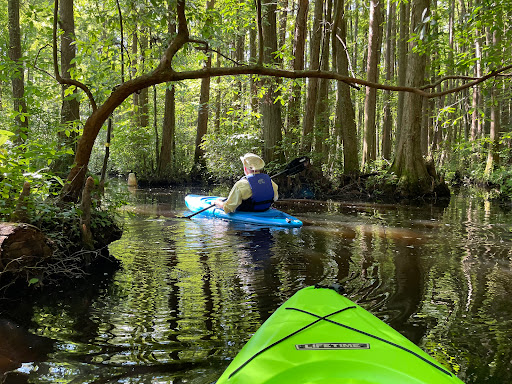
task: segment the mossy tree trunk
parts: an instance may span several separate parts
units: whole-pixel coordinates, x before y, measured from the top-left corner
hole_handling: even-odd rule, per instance
[[[421,144],[422,122],[422,112],[423,96],[408,92],[404,96],[404,107],[402,119],[402,128],[396,149],[396,154],[391,170],[398,176],[400,181],[399,185],[401,194],[406,197],[422,196],[432,192],[432,179],[427,170],[426,162],[422,154]],[[412,87],[420,87],[424,81],[426,70],[426,56],[415,52],[411,47],[409,55],[407,68],[406,85]],[[429,0],[412,0],[412,7],[411,30],[415,31],[422,28],[427,28],[427,24],[423,23],[424,15],[428,15]]]

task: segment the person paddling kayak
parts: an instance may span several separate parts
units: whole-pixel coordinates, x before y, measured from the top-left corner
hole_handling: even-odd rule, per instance
[[[216,207],[223,209],[227,214],[236,211],[243,211],[258,212],[265,211],[270,208],[271,204],[278,199],[278,187],[276,183],[272,181],[269,175],[262,173],[265,163],[261,157],[252,153],[248,153],[239,158],[243,164],[245,176],[240,180],[234,184],[226,200],[218,199],[215,202]]]

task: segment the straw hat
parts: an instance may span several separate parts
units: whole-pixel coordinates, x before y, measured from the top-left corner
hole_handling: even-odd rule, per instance
[[[248,153],[241,157],[240,158],[245,168],[255,171],[261,170],[265,165],[265,162],[259,156],[252,153]]]

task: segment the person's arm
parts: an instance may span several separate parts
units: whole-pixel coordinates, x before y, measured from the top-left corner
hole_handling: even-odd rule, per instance
[[[230,192],[227,199],[217,199],[214,204],[219,208],[223,209],[226,213],[230,213],[235,211],[238,206],[242,203],[242,192],[240,189],[240,182],[237,182],[233,187]]]

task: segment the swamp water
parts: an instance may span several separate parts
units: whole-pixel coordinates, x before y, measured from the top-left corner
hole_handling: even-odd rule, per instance
[[[27,317],[23,323],[29,335],[52,341],[50,350],[43,357],[26,362],[5,377],[5,383],[213,383],[249,338],[277,307],[298,290],[308,285],[341,282],[348,297],[389,324],[433,356],[468,384],[512,384],[512,212],[484,201],[454,196],[446,208],[426,206],[420,208],[392,205],[282,202],[278,207],[305,221],[304,228],[292,230],[252,227],[199,216],[192,219],[175,218],[185,212],[184,197],[187,191],[137,190],[128,196],[129,204],[121,214],[124,230],[122,239],[110,245],[110,251],[122,264],[114,273],[93,275],[79,290],[39,297],[11,308],[16,319]]]

